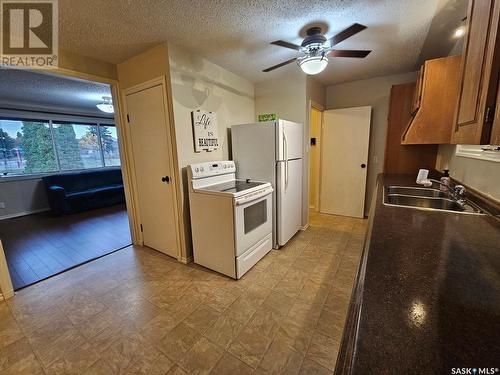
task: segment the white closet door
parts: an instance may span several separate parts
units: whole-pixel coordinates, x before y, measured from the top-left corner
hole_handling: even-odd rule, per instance
[[[130,125],[136,177],[138,188],[140,221],[142,226],[144,245],[155,249],[173,257],[177,257],[178,240],[176,234],[176,224],[174,207],[175,203],[174,187],[172,183],[173,172],[169,163],[171,142],[169,138],[167,110],[165,104],[162,84],[126,95],[126,106]]]
[[[322,142],[322,150],[320,198],[320,211],[324,213],[363,218],[364,214],[364,207],[367,175],[371,112],[371,107],[357,107],[324,111]]]

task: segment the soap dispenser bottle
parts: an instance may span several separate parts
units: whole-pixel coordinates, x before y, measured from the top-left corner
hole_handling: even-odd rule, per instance
[[[446,192],[448,192],[448,190],[445,186],[450,187],[451,181],[449,174],[449,170],[447,169],[443,170],[444,174],[441,178],[440,181],[442,185],[440,185],[440,190]]]

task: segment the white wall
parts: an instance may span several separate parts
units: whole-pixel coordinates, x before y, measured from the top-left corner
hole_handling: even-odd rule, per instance
[[[255,122],[254,84],[239,76],[177,46],[169,44],[168,47],[173,108],[179,164],[183,178],[183,215],[186,228],[185,232],[188,255],[191,254],[191,241],[189,211],[185,167],[189,164],[230,158],[230,136],[229,129],[232,124]],[[214,112],[217,118],[220,148],[216,151],[196,153],[194,149],[191,116],[191,111],[201,109]]]
[[[455,155],[456,145],[440,145],[436,162],[436,169],[441,170],[446,169],[450,169],[450,176],[459,181],[477,190],[495,200],[500,202],[500,163],[498,162],[474,159]]]
[[[328,86],[326,90],[326,109],[336,109],[363,106],[372,106],[372,115],[368,165],[367,192],[365,202],[365,213],[367,213],[370,206],[371,198],[376,185],[376,179],[378,174],[383,172],[385,149],[387,133],[387,122],[391,88],[393,85],[416,81],[416,72],[400,74],[350,82],[336,85]]]
[[[276,113],[278,117],[287,120],[304,124],[306,121],[306,75],[297,68],[285,76],[260,82],[255,84],[255,111],[256,115],[268,113]]]
[[[307,105],[307,109],[309,109],[309,101],[313,101],[323,107],[326,105],[326,99],[327,95],[326,87],[321,83],[311,76],[307,76],[306,87],[306,98],[308,102]]]
[[[4,179],[0,178],[0,202],[5,203],[5,208],[0,208],[0,219],[3,219],[48,210],[48,204],[44,186],[42,180],[39,178],[31,178],[15,180]]]

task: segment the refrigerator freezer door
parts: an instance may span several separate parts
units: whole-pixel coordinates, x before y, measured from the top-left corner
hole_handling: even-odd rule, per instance
[[[277,202],[277,216],[278,244],[281,246],[285,245],[297,232],[301,227],[302,195],[302,159],[297,159],[286,162],[277,162],[277,194],[276,198]]]
[[[236,174],[238,178],[244,179],[248,178],[256,180],[271,182],[274,188],[275,174],[275,127],[267,123],[252,124],[236,125],[231,128],[232,148],[232,155],[236,165]]]
[[[295,123],[284,120],[279,120],[276,129],[276,149],[277,153],[276,157],[278,161],[302,158],[303,142],[303,128],[302,124]]]

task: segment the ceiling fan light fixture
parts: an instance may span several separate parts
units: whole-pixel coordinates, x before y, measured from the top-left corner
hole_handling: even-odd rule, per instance
[[[103,96],[103,102],[99,104],[96,105],[97,108],[103,112],[108,113],[114,113],[114,108],[112,102],[112,98],[108,96]]]
[[[306,57],[298,61],[299,66],[303,72],[309,75],[315,75],[321,73],[327,67],[328,63],[328,58],[322,54],[321,55],[311,56]]]

